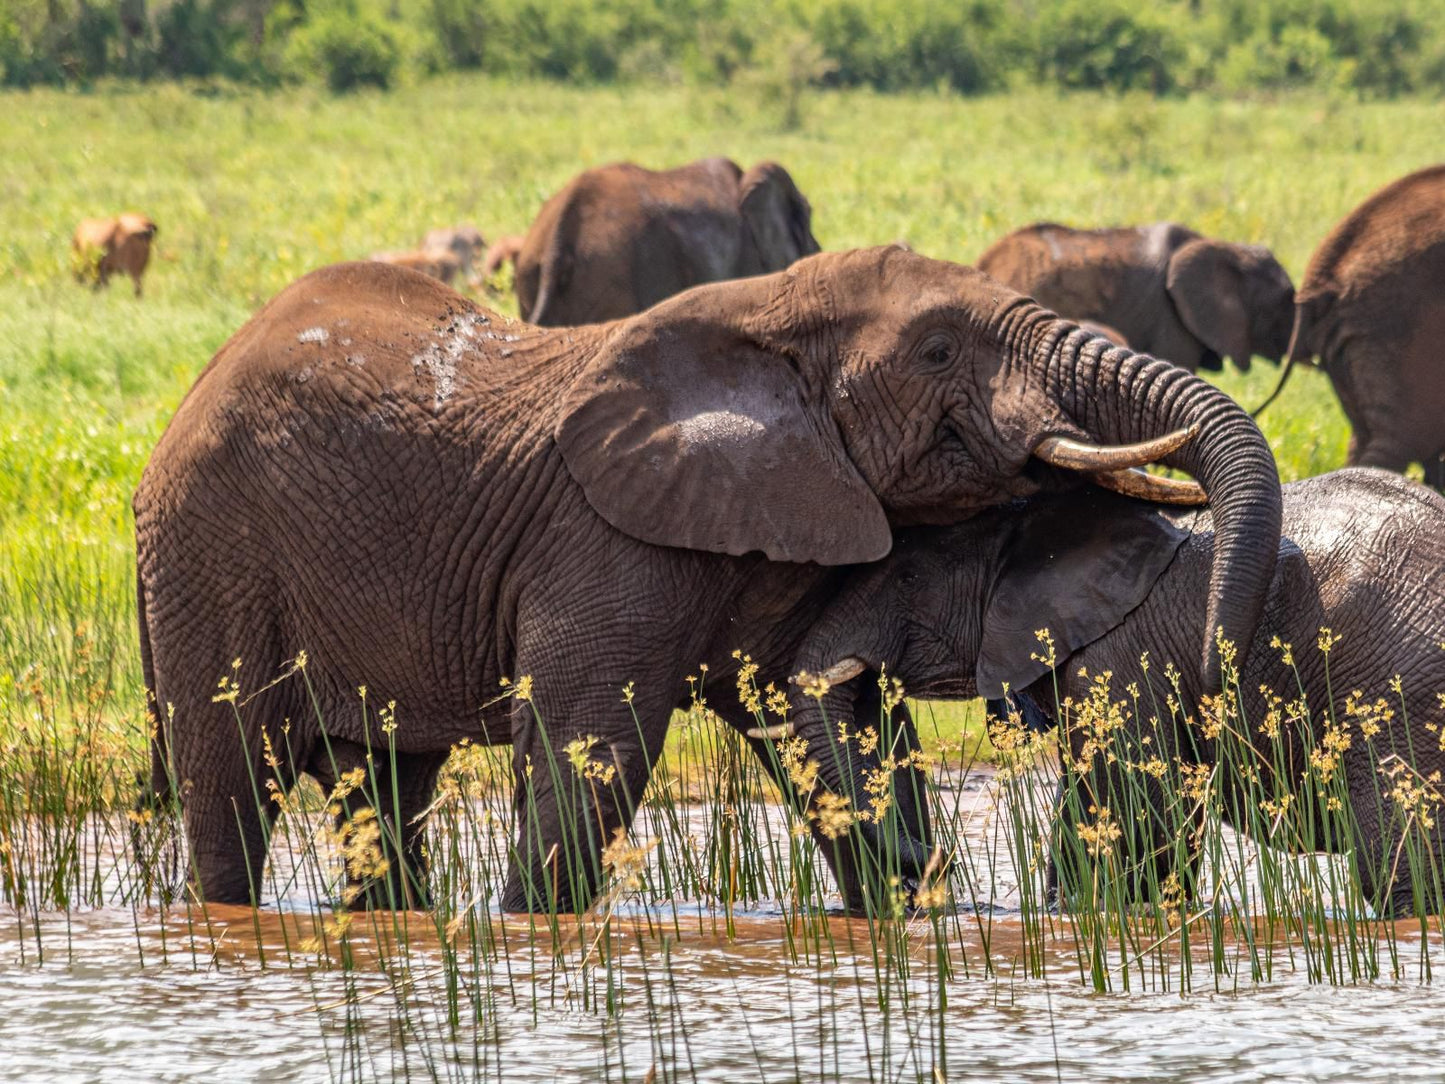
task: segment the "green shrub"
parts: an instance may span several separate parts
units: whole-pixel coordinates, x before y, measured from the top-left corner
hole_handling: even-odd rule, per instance
[[[1318,31],[1308,27],[1288,26],[1275,39],[1266,31],[1260,31],[1248,40],[1231,47],[1219,69],[1218,84],[1226,90],[1274,89],[1327,85],[1338,80],[1339,70],[1329,40]]]
[[[988,36],[1002,19],[999,5],[983,0],[968,3],[950,3],[939,0],[905,3],[894,0],[823,0],[810,6],[805,21],[810,34],[836,66],[831,81],[839,85],[870,86],[884,91],[945,85],[960,92],[978,92],[996,84],[998,76],[989,58]]]
[[[439,69],[481,69],[487,52],[488,22],[486,8],[477,0],[431,0],[425,18],[425,28],[430,32],[435,44],[434,54],[441,63],[435,65]]]
[[[160,70],[171,76],[191,76],[202,77],[220,74],[239,74],[232,62],[232,50],[240,36],[236,27],[224,16],[228,5],[218,0],[208,4],[198,0],[179,0],[155,16],[156,42],[156,61]]]
[[[384,89],[391,87],[401,60],[401,51],[395,36],[386,24],[377,19],[358,13],[335,12],[326,14],[309,21],[292,35],[286,52],[293,71],[304,76],[321,74],[332,91],[340,93],[368,85]]]
[[[1174,69],[1184,61],[1184,50],[1173,26],[1161,12],[1115,0],[1097,3],[1082,0],[1068,0],[1042,12],[1038,24],[1036,62],[1038,77],[1059,87],[1084,89],[1145,90],[1158,95],[1172,90],[1177,82]]]

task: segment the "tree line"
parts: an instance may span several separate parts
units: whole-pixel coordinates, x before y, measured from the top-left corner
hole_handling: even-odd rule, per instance
[[[263,84],[318,80],[339,92],[459,69],[587,83],[646,81],[727,84],[742,73],[764,73],[783,85],[863,86],[883,91],[941,89],[973,95],[1028,83],[1070,89],[1142,90],[1153,94],[1266,92],[1299,87],[1339,90],[1369,98],[1445,92],[1445,0],[1050,0],[299,0],[0,0],[0,82],[7,86],[86,85],[102,79],[222,78]]]

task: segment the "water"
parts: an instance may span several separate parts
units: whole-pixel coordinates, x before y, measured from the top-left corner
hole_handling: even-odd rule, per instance
[[[1110,993],[1092,993],[1068,922],[1058,917],[1043,952],[1043,976],[1029,975],[1027,932],[986,786],[973,778],[959,784],[969,863],[993,871],[999,887],[984,907],[966,906],[941,921],[942,942],[923,916],[893,928],[766,903],[732,915],[694,903],[618,905],[608,925],[563,920],[555,932],[524,919],[486,917],[476,929],[437,930],[425,914],[355,917],[346,960],[300,890],[264,909],[107,908],[35,916],[11,913],[0,935],[0,1081],[618,1080],[781,1081],[960,1080],[1086,1081],[1439,1080],[1445,992],[1419,979],[1420,936],[1401,933],[1397,946],[1404,980],[1339,986],[1311,984],[1299,944],[1276,948],[1270,980],[1256,983],[1241,945],[1227,947],[1225,974],[1209,970],[1205,945],[1196,944],[1187,994],[1177,952],[1163,963],[1108,955]],[[457,976],[457,1027],[450,1025],[448,974]],[[447,934],[459,956],[448,972]],[[325,935],[331,952],[308,942]],[[1438,930],[1427,944],[1439,956]]]

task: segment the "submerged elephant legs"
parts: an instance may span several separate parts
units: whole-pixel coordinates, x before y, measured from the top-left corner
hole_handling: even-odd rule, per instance
[[[585,908],[598,890],[606,865],[605,850],[629,830],[663,745],[671,704],[662,701],[656,691],[631,693],[627,700],[615,685],[577,689],[549,680],[544,672],[514,709],[512,717],[515,839],[501,905],[505,911],[554,913]]]
[[[328,796],[336,835],[345,859],[347,882],[343,901],[389,909],[415,909],[429,905],[423,816],[432,799],[438,775],[449,753],[407,754],[339,739],[319,741],[312,749],[308,770]]]

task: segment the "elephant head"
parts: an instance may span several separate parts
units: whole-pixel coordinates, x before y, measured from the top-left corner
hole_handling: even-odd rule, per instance
[[[975,270],[886,248],[814,256],[781,273],[692,290],[610,328],[603,346],[565,394],[554,435],[568,469],[595,510],[619,531],[654,544],[739,555],[759,550],[771,560],[835,565],[874,561],[888,553],[897,526],[960,521],[986,507],[1060,483],[1061,473],[1039,459],[1087,472],[1097,481],[1126,488],[1143,477],[1127,469],[1155,459],[1193,475],[1213,505],[1218,537],[1206,624],[1246,648],[1263,605],[1277,550],[1281,508],[1278,477],[1270,450],[1246,414],[1224,394],[1174,366],[1092,336]],[[1202,649],[1205,685],[1217,689],[1221,672],[1211,636]]]
[[[910,694],[926,698],[1002,697],[1006,690],[1021,691],[1117,627],[1146,599],[1189,536],[1191,514],[1175,518],[1154,505],[1095,490],[1034,497],[951,526],[904,531],[888,559],[853,571],[810,630],[796,660],[797,668],[828,680],[821,712],[804,703],[795,720],[799,733],[816,730],[822,717],[853,722],[869,702],[857,676],[886,665],[903,679]],[[1048,629],[1052,658],[1037,638],[1040,629]],[[1152,645],[1164,653],[1169,643]]]
[[[774,162],[763,162],[750,169],[739,181],[739,207],[745,234],[745,244],[749,245],[756,260],[755,273],[782,270],[803,257],[818,253],[820,248],[811,231],[811,207],[784,167]]]
[[[1255,353],[1276,362],[1284,357],[1289,343],[1294,313],[1294,288],[1289,276],[1267,248],[1199,238],[1183,244],[1170,257],[1166,273],[1166,290],[1179,318],[1189,333],[1208,350],[1200,362],[1203,369],[1219,369],[1222,357],[1228,356],[1241,368],[1247,370]]]

